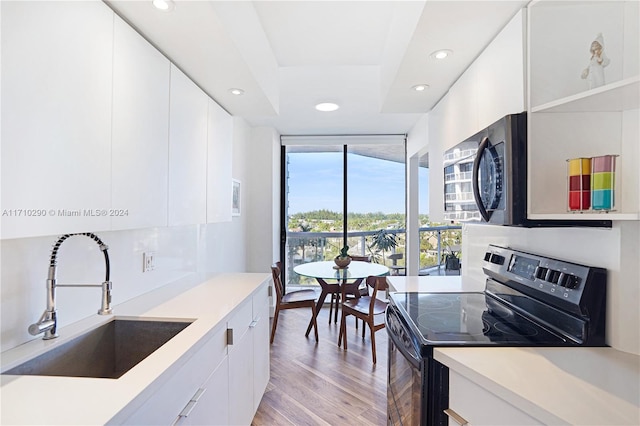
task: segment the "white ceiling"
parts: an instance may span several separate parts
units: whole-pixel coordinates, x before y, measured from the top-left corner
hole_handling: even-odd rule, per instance
[[[528,0],[512,1],[325,1],[197,1],[177,0],[171,13],[155,10],[150,0],[139,1],[105,1],[109,5],[186,73],[206,92],[233,115],[242,117],[255,126],[272,126],[282,135],[351,134],[400,134],[408,132],[421,115],[429,111],[500,30]],[[339,103],[341,107],[338,111],[326,113],[315,111],[314,104],[327,101]],[[443,61],[434,61],[428,55],[437,49],[451,49],[454,55]],[[416,92],[410,87],[422,83],[431,85],[425,92]],[[229,88],[242,88],[245,95],[235,96],[228,92]]]

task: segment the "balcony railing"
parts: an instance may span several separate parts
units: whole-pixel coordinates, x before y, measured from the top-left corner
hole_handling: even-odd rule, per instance
[[[474,196],[472,192],[457,192],[455,193],[445,193],[445,201],[470,201],[474,200]]]
[[[443,160],[445,164],[449,163],[454,162],[461,159],[468,159],[469,161],[473,161],[473,158],[477,152],[477,147],[476,149],[456,150],[450,152],[444,153]]]
[[[479,211],[475,210],[476,211],[460,211],[444,212],[444,217],[446,220],[459,221],[471,221],[480,220],[481,218]]]
[[[444,179],[445,183],[448,183],[454,181],[471,181],[473,177],[473,172],[469,171],[465,172],[451,173],[448,173],[444,175]]]
[[[331,261],[338,253],[343,243],[343,234],[339,232],[287,232],[287,257],[285,261],[286,269],[285,278],[287,285],[316,285],[315,280],[294,273],[293,268],[300,264],[318,261]],[[462,233],[459,225],[420,227],[420,275],[439,275],[444,274],[444,255],[450,251],[459,252]],[[405,253],[406,230],[402,229],[387,229],[386,232],[395,235],[398,244],[393,251],[380,252],[371,249],[372,236],[379,231],[352,231],[347,233],[347,243],[350,248],[349,253],[353,255],[372,255],[373,261],[388,266],[405,266],[405,256],[400,259],[393,260],[388,258],[390,254]]]

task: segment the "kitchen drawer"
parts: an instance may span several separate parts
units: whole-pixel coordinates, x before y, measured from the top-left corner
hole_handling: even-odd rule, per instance
[[[449,384],[449,414],[453,412],[463,419],[454,419],[449,415],[449,426],[463,424],[465,420],[470,425],[489,425],[494,426],[503,425],[507,426],[518,425],[538,425],[542,423],[517,408],[463,376],[450,369]]]
[[[167,378],[161,376],[158,380],[158,390],[153,393],[123,424],[139,425],[143,424],[166,425],[172,424],[197,391],[205,382],[210,375],[225,359],[227,352],[227,335],[225,326],[219,326],[210,332],[208,340],[196,350],[194,355],[185,361],[178,371],[172,374],[169,371]],[[208,386],[214,388],[213,383]]]
[[[254,318],[253,317],[253,312],[252,299],[250,298],[246,300],[238,307],[230,318],[227,324],[228,329],[232,330],[233,344],[239,342],[247,331]]]
[[[256,313],[261,312],[266,305],[268,315],[269,293],[269,285],[262,285],[254,294],[252,298],[253,308],[253,312]]]
[[[229,384],[229,369],[227,359],[224,360],[209,377],[205,383],[199,388],[175,421],[174,426],[209,425],[229,425],[229,400],[227,391]]]

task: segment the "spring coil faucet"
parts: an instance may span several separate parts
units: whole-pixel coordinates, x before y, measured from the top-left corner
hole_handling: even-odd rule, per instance
[[[58,337],[57,330],[57,316],[55,298],[55,291],[56,287],[102,287],[101,307],[97,314],[104,315],[112,314],[111,303],[111,292],[112,284],[110,281],[110,266],[108,252],[108,246],[103,243],[98,236],[92,233],[73,233],[63,235],[57,240],[52,249],[49,264],[48,276],[46,284],[47,292],[47,305],[45,311],[37,322],[29,326],[28,331],[30,334],[35,336],[44,332],[44,341]],[[105,280],[100,284],[56,284],[57,257],[59,248],[65,240],[75,235],[83,235],[92,239],[97,243],[105,258]]]

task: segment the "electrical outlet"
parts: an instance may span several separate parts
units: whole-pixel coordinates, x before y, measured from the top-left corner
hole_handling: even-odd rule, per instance
[[[143,272],[147,272],[151,271],[155,269],[154,256],[154,252],[143,252]]]

